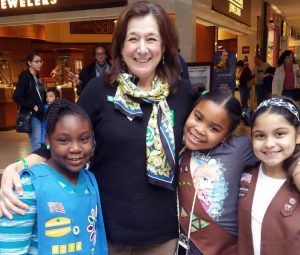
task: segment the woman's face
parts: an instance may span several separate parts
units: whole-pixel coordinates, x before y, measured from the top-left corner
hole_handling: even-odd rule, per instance
[[[139,78],[139,85],[150,86],[155,75],[157,66],[161,60],[164,49],[162,45],[163,44],[158,25],[154,17],[150,14],[142,17],[135,17],[131,19],[128,23],[125,41],[122,48],[121,53],[129,71],[129,73]]]
[[[292,64],[293,63],[293,59],[294,57],[292,53],[290,55],[286,56],[286,58],[284,60],[285,64]]]
[[[39,72],[40,71],[43,64],[43,61],[42,61],[40,56],[36,55],[35,55],[32,60],[33,61],[28,61],[28,64],[31,69],[36,72]]]

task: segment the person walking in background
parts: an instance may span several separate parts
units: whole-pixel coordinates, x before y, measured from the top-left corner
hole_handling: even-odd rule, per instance
[[[106,74],[110,71],[111,66],[110,61],[110,55],[107,49],[104,45],[100,44],[98,44],[94,47],[93,52],[95,61],[92,63],[83,68],[79,75],[79,79],[78,79],[74,81],[74,76],[72,80],[73,80],[77,88],[77,94],[79,95],[86,86],[89,81],[93,78],[102,76]]]
[[[45,112],[44,117],[42,123],[42,144],[45,144],[45,137],[46,119],[47,112],[49,108],[49,107],[56,99],[60,98],[60,92],[55,88],[48,88],[46,94],[46,104],[44,106],[44,110]]]
[[[29,53],[26,60],[27,70],[22,71],[20,75],[17,83],[16,88],[13,94],[13,99],[16,103],[20,105],[20,112],[32,112],[31,123],[31,133],[29,133],[29,136],[31,148],[30,150],[31,152],[41,147],[42,133],[42,122],[44,115],[44,108],[46,91],[40,78],[38,74],[42,67],[43,62],[40,56],[36,53],[32,52],[33,53]]]
[[[249,91],[248,83],[252,78],[252,74],[250,69],[247,64],[246,66],[243,60],[239,60],[237,63],[237,66],[236,79],[238,82],[238,87],[240,94],[240,99],[243,110],[244,109],[248,108],[248,104],[249,96],[250,92]]]
[[[280,56],[278,62],[278,66],[276,69],[272,83],[272,94],[277,95],[281,95],[286,96],[292,99],[294,98],[293,94],[293,90],[297,87],[297,78],[300,78],[300,73],[299,66],[295,61],[293,52],[289,50],[285,50]]]
[[[93,126],[96,144],[90,167],[99,183],[102,208],[109,248],[109,254],[130,254],[134,255],[155,254],[174,255],[178,236],[177,194],[176,196],[178,161],[179,153],[182,147],[183,126],[195,100],[190,82],[184,79],[180,79],[180,67],[178,59],[178,38],[174,25],[162,7],[149,1],[138,1],[126,7],[120,15],[116,25],[112,41],[112,66],[108,80],[102,77],[92,79],[79,97],[77,103],[89,114]],[[6,168],[3,173],[1,190],[2,198],[0,203],[2,212],[7,216],[12,217],[10,210],[23,213],[16,205],[28,208],[24,203],[17,202],[12,193],[8,180],[15,184],[18,191],[22,188],[17,173],[22,168],[22,164],[18,162]],[[43,161],[50,155],[42,148],[26,158],[29,165]]]
[[[297,104],[288,98],[280,97],[274,97],[263,102],[259,105],[253,115],[251,127],[251,135],[254,152],[257,157],[261,162],[260,166],[245,172],[241,175],[240,186],[238,212],[238,254],[249,255],[281,255],[285,254],[294,255],[299,255],[300,244],[298,240],[300,229],[300,209],[299,204],[300,198],[300,194],[293,182],[291,178],[300,173],[294,173],[294,167],[299,164],[300,138],[300,113]]]
[[[272,84],[274,75],[276,68],[274,67],[270,67],[266,69],[263,80],[263,84],[266,90],[266,95],[267,99],[271,97],[272,95]]]
[[[252,70],[252,74],[255,80],[255,85],[256,97],[257,105],[258,105],[265,99],[267,94],[266,89],[263,85],[263,80],[266,69],[270,67],[271,66],[267,63],[263,62],[263,61],[260,56],[256,56],[255,55],[254,60],[255,65]]]
[[[16,216],[12,221],[5,217],[0,218],[0,254],[4,255],[15,254],[37,254],[41,255],[58,254],[90,254],[107,255],[107,244],[97,183],[93,174],[84,168],[85,164],[89,161],[93,150],[93,138],[92,125],[87,114],[78,105],[59,99],[52,104],[47,117],[46,134],[47,146],[51,153],[51,157],[45,162],[23,170],[20,174],[22,183],[25,193],[20,199],[30,204],[30,209],[22,216]]]

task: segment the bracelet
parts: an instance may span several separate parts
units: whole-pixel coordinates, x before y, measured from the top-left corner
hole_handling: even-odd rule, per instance
[[[17,159],[16,162],[22,161],[24,168],[24,169],[28,169],[28,165],[27,161],[23,158],[19,158],[21,159]]]

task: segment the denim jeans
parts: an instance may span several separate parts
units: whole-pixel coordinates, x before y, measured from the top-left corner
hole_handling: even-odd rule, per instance
[[[41,147],[42,133],[42,125],[40,120],[34,117],[32,117],[31,120],[31,132],[29,135],[30,142],[31,148],[30,152],[31,151],[32,152],[37,149]]]
[[[249,88],[246,86],[239,86],[240,95],[240,99],[241,103],[243,109],[248,108],[249,92]]]

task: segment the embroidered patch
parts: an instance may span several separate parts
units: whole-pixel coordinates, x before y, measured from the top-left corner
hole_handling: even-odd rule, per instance
[[[247,194],[249,190],[249,186],[246,185],[242,183],[240,186],[239,191],[239,195],[238,193],[239,197],[245,197]]]
[[[181,208],[180,218],[181,216],[183,218],[188,216],[188,215],[184,209],[185,208]]]
[[[239,181],[243,182],[242,181],[246,182],[250,184],[252,176],[252,174],[246,173],[242,173],[241,176],[241,180]]]
[[[65,210],[63,204],[59,202],[48,202],[48,206],[50,210],[50,213],[57,212],[61,213],[65,213]]]
[[[97,207],[96,205],[96,209],[91,209],[91,215],[88,216],[88,220],[89,224],[87,228],[87,231],[91,233],[90,236],[90,241],[92,241],[94,246],[96,245],[96,230],[97,214]]]

